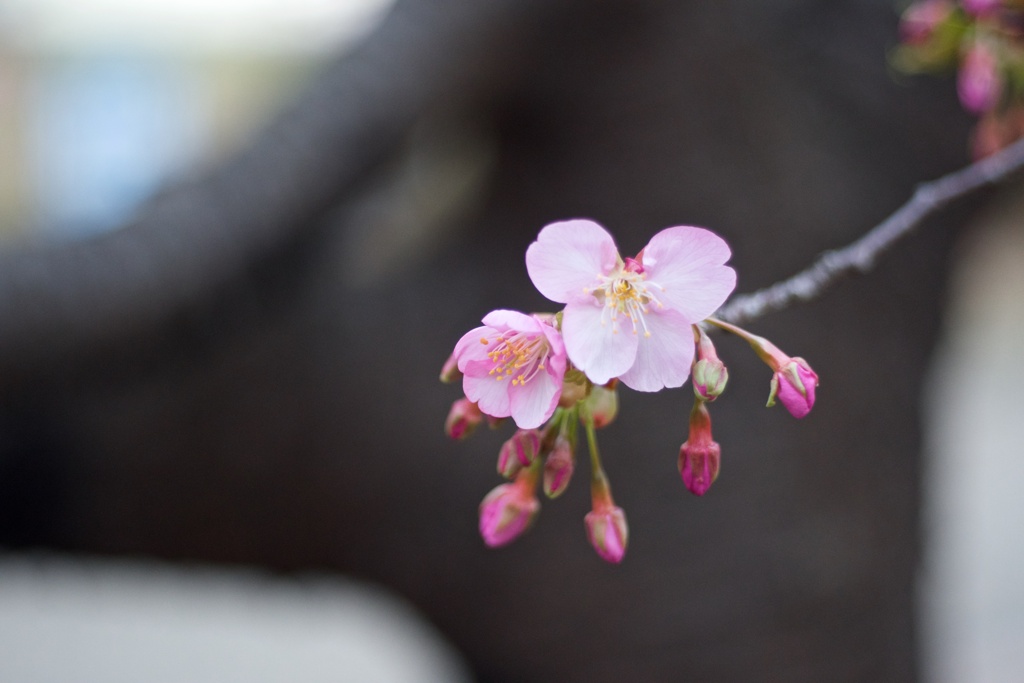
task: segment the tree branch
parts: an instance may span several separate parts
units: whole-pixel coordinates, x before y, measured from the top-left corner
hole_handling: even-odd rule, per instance
[[[771,312],[781,310],[796,302],[814,299],[847,275],[866,273],[874,266],[876,259],[902,238],[908,235],[928,217],[949,204],[972,193],[980,188],[1003,181],[1024,166],[1024,139],[998,153],[933,181],[919,185],[911,198],[895,212],[860,238],[845,247],[823,253],[806,269],[786,279],[752,293],[737,296],[719,310],[715,317],[734,323],[745,322]]]

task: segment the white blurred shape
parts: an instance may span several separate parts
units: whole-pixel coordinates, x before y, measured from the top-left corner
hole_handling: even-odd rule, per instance
[[[334,48],[368,31],[392,4],[392,0],[200,0],[7,0],[0,4],[0,34],[7,42],[20,48],[48,51],[79,51],[114,46],[152,51],[160,50],[252,52],[320,52]]]
[[[924,676],[930,683],[1018,683],[1024,679],[1024,498],[1024,337],[1024,186],[1010,186],[979,226],[957,265],[945,339],[933,363],[932,378],[926,394],[930,459],[926,478],[924,515],[926,546],[921,605]]]
[[[24,683],[468,683],[469,679],[461,660],[439,634],[402,601],[380,589],[342,579],[281,579],[253,572],[173,567],[152,563],[0,556],[0,680]]]

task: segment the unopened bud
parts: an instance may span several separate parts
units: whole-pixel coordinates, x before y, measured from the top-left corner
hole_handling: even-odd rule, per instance
[[[628,528],[623,510],[614,504],[608,480],[602,469],[598,469],[592,472],[591,489],[592,511],[585,516],[585,524],[589,542],[602,559],[612,563],[620,563],[625,555],[628,542]]]
[[[559,399],[559,406],[563,408],[572,408],[580,401],[586,398],[589,383],[584,375],[578,371],[574,370],[566,373]]]
[[[968,48],[958,73],[958,94],[963,107],[974,114],[982,114],[996,107],[1002,94],[1003,84],[998,59],[992,48],[979,40]]]
[[[585,516],[585,523],[588,539],[590,543],[602,559],[612,563],[620,563],[624,557],[628,542],[628,528],[623,509],[615,506],[604,508],[596,508]]]
[[[777,398],[795,418],[802,418],[809,413],[815,402],[815,395],[819,380],[818,376],[805,360],[799,357],[795,357],[790,359],[777,370],[772,378],[770,395],[767,403],[768,407],[774,406]]]
[[[560,435],[555,441],[552,449],[545,460],[543,484],[545,493],[548,497],[553,499],[559,496],[566,490],[574,470],[575,459],[572,447],[569,441]]]
[[[484,416],[475,403],[466,398],[462,398],[453,403],[445,423],[445,432],[451,439],[462,440],[469,436],[482,421]]]
[[[479,513],[479,530],[486,544],[490,547],[504,546],[514,540],[529,528],[537,514],[540,506],[534,491],[537,478],[527,470],[523,470],[515,482],[500,485],[491,491],[481,503]]]
[[[712,401],[722,394],[728,381],[728,370],[722,361],[716,358],[712,359],[703,358],[695,362],[692,373],[692,383],[695,395],[704,401]]]
[[[692,385],[696,396],[705,401],[712,401],[723,393],[728,380],[728,372],[726,367],[719,358],[710,338],[702,326],[695,324],[694,329],[697,342],[696,359],[692,371]]]
[[[594,386],[590,394],[581,405],[581,419],[592,419],[596,428],[602,428],[614,421],[618,412],[618,398],[616,389],[603,386]]]
[[[535,460],[539,453],[541,442],[541,436],[538,430],[518,430],[512,437],[503,444],[499,452],[497,471],[504,477],[510,479],[517,475],[521,468],[529,466]]]
[[[684,483],[691,492],[698,496],[704,496],[718,476],[720,463],[720,446],[712,438],[710,416],[703,401],[698,398],[691,413],[689,435],[688,440],[681,445],[678,461],[678,467]]]
[[[458,367],[456,355],[452,354],[444,364],[440,373],[440,381],[444,383],[452,383],[461,378],[462,374]]]

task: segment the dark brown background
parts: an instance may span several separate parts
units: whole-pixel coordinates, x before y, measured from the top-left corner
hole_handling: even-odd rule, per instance
[[[387,584],[419,606],[467,656],[481,681],[905,681],[914,679],[913,581],[919,555],[919,391],[937,332],[952,236],[971,206],[962,205],[895,249],[869,278],[842,284],[818,302],[774,315],[753,326],[792,354],[805,355],[821,375],[820,402],[805,421],[763,407],[770,375],[736,339],[719,342],[733,379],[712,413],[723,454],[722,476],[704,500],[689,495],[674,468],[689,409],[688,391],[623,395],[620,421],[601,434],[606,466],[631,527],[630,552],[621,567],[600,562],[584,538],[588,489],[578,481],[561,500],[545,504],[536,528],[510,548],[488,551],[476,534],[476,505],[498,480],[492,468],[503,433],[485,433],[465,443],[446,442],[440,427],[457,389],[436,384],[436,372],[460,334],[492,308],[550,309],[528,282],[522,254],[542,224],[567,217],[592,217],[611,229],[624,252],[635,253],[659,228],[682,223],[710,226],[731,242],[741,291],[769,284],[866,230],[908,197],[914,184],[965,163],[969,120],[959,111],[951,81],[901,80],[887,71],[886,52],[895,44],[897,13],[888,0],[661,2],[650,0],[403,1],[368,43],[325,68],[312,87],[246,150],[215,170],[170,188],[121,231],[74,245],[28,246],[0,254],[0,545],[260,565],[279,571],[336,570]]]

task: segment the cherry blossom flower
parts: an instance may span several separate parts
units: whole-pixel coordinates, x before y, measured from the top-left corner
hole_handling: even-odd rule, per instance
[[[542,229],[537,240],[527,249],[526,262],[530,278],[541,293],[553,301],[566,304],[561,327],[568,358],[595,384],[602,385],[616,377],[634,390],[651,392],[681,386],[688,378],[694,353],[692,325],[708,317],[724,302],[735,286],[735,271],[724,264],[732,254],[726,242],[704,228],[684,226],[670,227],[656,234],[636,258],[620,258],[612,236],[592,220],[576,219],[551,224]]]
[[[548,320],[509,310],[495,310],[483,318],[483,325],[468,332],[457,343],[454,353],[459,370],[463,373],[463,389],[468,399],[476,403],[483,413],[498,418],[511,416],[520,429],[535,429],[549,419],[557,407],[566,368],[566,353],[561,336]]]

